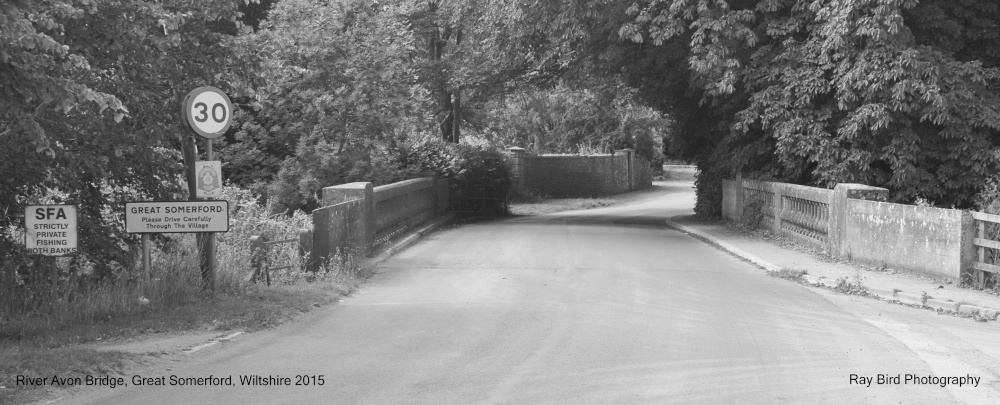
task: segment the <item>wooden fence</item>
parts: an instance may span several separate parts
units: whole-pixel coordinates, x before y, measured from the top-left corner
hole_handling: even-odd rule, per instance
[[[975,222],[976,235],[973,240],[973,244],[976,249],[976,253],[975,260],[972,265],[974,272],[973,276],[976,282],[981,286],[985,284],[986,273],[995,275],[1000,274],[1000,265],[996,265],[1000,257],[1000,241],[997,240],[1000,235],[1000,215],[995,215],[978,212],[972,212],[971,214]]]

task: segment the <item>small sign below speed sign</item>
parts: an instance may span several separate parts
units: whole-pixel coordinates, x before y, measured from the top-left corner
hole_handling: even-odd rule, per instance
[[[228,96],[218,88],[205,86],[192,91],[185,97],[182,108],[184,116],[191,127],[198,135],[210,139],[214,139],[223,135],[232,123],[232,104]]]

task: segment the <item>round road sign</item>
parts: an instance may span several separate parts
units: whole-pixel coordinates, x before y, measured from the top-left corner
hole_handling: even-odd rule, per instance
[[[210,139],[214,139],[223,135],[232,123],[232,104],[227,95],[218,88],[206,86],[197,88],[189,93],[184,100],[182,110],[185,117],[190,126],[198,135]]]

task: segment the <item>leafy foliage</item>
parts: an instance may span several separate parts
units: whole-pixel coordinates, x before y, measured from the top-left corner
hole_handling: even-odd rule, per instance
[[[972,0],[682,0],[518,2],[475,0],[342,0],[311,0],[192,2],[184,0],[19,0],[0,2],[0,164],[0,251],[22,257],[18,230],[25,204],[74,203],[81,207],[82,264],[93,263],[100,277],[128,272],[136,242],[119,227],[123,202],[142,199],[175,199],[181,196],[181,148],[189,139],[176,109],[185,93],[198,86],[214,85],[228,92],[237,105],[233,127],[217,145],[229,182],[263,192],[285,210],[313,207],[321,187],[352,181],[392,182],[431,171],[464,184],[508,184],[501,153],[484,145],[520,145],[541,153],[595,151],[630,147],[656,164],[663,149],[699,164],[697,212],[716,216],[721,198],[720,180],[741,172],[750,177],[825,186],[840,182],[860,182],[892,189],[896,201],[928,200],[939,206],[971,207],[988,176],[1000,170],[1000,29],[1000,5]],[[429,139],[457,133],[465,125],[467,143],[449,146]]]
[[[500,144],[523,147],[536,153],[578,153],[582,151],[608,153],[616,149],[631,148],[636,150],[637,154],[653,162],[663,163],[662,140],[670,130],[671,122],[659,112],[638,104],[632,91],[621,86],[593,90],[572,88],[564,83],[549,89],[523,91],[509,97],[488,113],[492,121],[489,125]]]
[[[239,27],[235,2],[190,2],[178,0],[48,1],[26,0],[0,3],[0,136],[5,146],[0,152],[0,205],[5,213],[0,219],[0,252],[19,254],[20,244],[11,231],[20,224],[24,205],[44,202],[80,205],[81,262],[95,262],[97,276],[107,276],[132,266],[134,240],[123,233],[120,224],[124,201],[140,199],[172,199],[178,190],[179,154],[182,130],[178,107],[184,93],[201,85],[238,83],[252,64],[234,54],[227,44]]]
[[[908,201],[923,195],[941,205],[969,206],[986,176],[1000,168],[997,132],[1000,127],[1000,101],[996,96],[998,77],[994,36],[999,15],[995,3],[970,2],[875,0],[816,2],[782,0],[727,2],[703,0],[656,0],[634,5],[628,10],[635,20],[623,26],[619,34],[634,41],[664,44],[681,39],[689,42],[689,67],[694,74],[688,82],[701,93],[702,101],[724,117],[727,126],[713,130],[711,159],[701,159],[703,172],[711,165],[729,176],[739,170],[753,176],[825,186],[840,182],[860,182],[892,189],[896,200]],[[700,198],[715,187],[699,188]]]
[[[317,193],[325,186],[355,181],[389,182],[402,179],[408,172],[399,169],[392,150],[410,134],[426,131],[431,127],[421,114],[428,102],[428,94],[417,82],[417,68],[410,62],[417,52],[414,37],[402,18],[406,10],[396,6],[363,1],[328,2],[311,0],[286,0],[276,4],[258,32],[242,39],[241,48],[262,60],[261,73],[264,84],[256,95],[260,102],[247,112],[245,121],[222,150],[244,185],[271,183],[269,193],[282,208],[289,210],[315,207]]]
[[[477,186],[499,190],[502,195],[506,195],[510,188],[513,176],[506,162],[506,158],[502,152],[492,148],[459,144],[454,147],[454,171],[450,177],[460,186]]]

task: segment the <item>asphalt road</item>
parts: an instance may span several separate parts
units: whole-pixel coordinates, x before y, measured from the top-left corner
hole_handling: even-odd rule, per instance
[[[694,202],[689,183],[668,183],[651,199],[619,207],[469,224],[435,233],[379,266],[378,273],[362,290],[340,303],[272,333],[255,334],[170,368],[151,372],[150,377],[232,376],[235,387],[127,387],[92,402],[106,404],[279,404],[630,404],[635,403],[888,404],[998,403],[996,354],[956,346],[957,334],[972,334],[986,347],[997,334],[982,334],[982,324],[864,299],[832,295],[764,275],[762,271],[689,236],[662,226],[665,218],[689,212]],[[852,376],[900,375],[980,376],[979,387],[943,387],[936,385],[859,385],[849,382]],[[239,375],[270,376],[323,376],[322,386],[240,386]],[[947,318],[948,326],[920,326]]]

